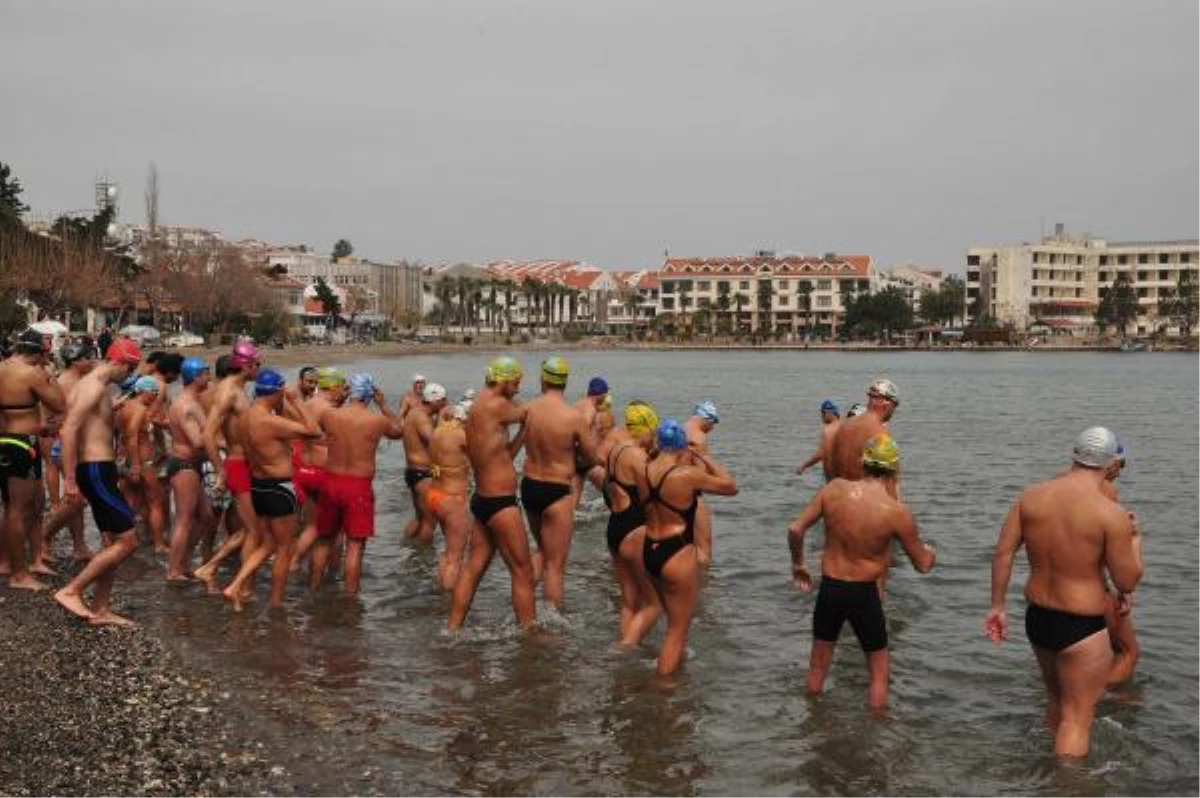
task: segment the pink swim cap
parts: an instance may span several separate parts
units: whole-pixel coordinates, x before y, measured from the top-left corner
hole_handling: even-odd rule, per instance
[[[230,360],[230,365],[238,369],[243,369],[256,363],[259,358],[259,352],[251,340],[243,340],[234,345]]]

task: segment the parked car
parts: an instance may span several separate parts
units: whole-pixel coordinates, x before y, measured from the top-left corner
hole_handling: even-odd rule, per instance
[[[166,347],[189,347],[204,346],[205,340],[203,337],[191,332],[185,331],[181,331],[168,336],[163,342]]]
[[[161,334],[157,329],[151,326],[141,325],[129,325],[117,331],[119,335],[131,338],[138,342],[142,346],[157,346],[161,340]]]

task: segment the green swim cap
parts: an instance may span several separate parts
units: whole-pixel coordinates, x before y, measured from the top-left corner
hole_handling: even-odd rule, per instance
[[[548,384],[561,387],[567,384],[569,373],[569,366],[565,358],[558,356],[554,356],[543,361],[541,369],[543,381]]]
[[[510,356],[501,356],[492,360],[487,367],[485,374],[485,380],[489,383],[501,383],[519,380],[523,375],[523,368],[517,360]]]
[[[885,433],[881,433],[868,441],[863,452],[863,465],[890,472],[894,472],[898,469],[900,462],[900,456],[898,448],[891,436]]]
[[[317,384],[319,389],[330,389],[342,386],[346,380],[345,376],[339,371],[333,368],[322,368],[318,370]]]

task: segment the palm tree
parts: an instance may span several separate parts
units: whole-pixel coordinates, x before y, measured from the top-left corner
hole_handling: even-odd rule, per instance
[[[517,284],[511,280],[506,280],[503,282],[504,294],[504,319],[506,332],[511,334],[512,326],[512,309],[516,301]]]
[[[728,316],[731,303],[729,282],[723,281],[718,284],[717,308],[719,313],[719,318],[728,324],[729,320]]]
[[[801,280],[799,286],[799,291],[800,301],[804,314],[804,326],[806,338],[810,334],[811,320],[811,309],[813,286],[811,280]]]
[[[770,336],[772,327],[771,311],[772,293],[772,286],[769,279],[762,279],[758,281],[757,292],[757,312],[758,324],[755,332],[763,334],[764,338]]]
[[[690,328],[691,317],[688,312],[688,308],[690,304],[690,295],[691,287],[690,282],[686,281],[679,282],[678,295],[680,304],[679,311],[679,316],[681,320],[686,320]]]
[[[742,326],[741,319],[745,307],[749,302],[747,295],[740,293],[734,294],[734,299],[736,310],[736,328],[740,334]]]
[[[637,335],[639,324],[639,313],[640,307],[644,300],[640,292],[635,289],[625,297],[624,304],[632,318],[632,329],[635,336]]]

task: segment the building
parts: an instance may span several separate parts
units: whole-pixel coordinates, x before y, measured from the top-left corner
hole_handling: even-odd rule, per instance
[[[1065,333],[1081,335],[1096,332],[1095,314],[1103,294],[1120,274],[1126,274],[1138,298],[1139,315],[1125,332],[1144,335],[1163,328],[1168,332],[1178,332],[1172,325],[1158,320],[1158,303],[1165,289],[1176,287],[1182,273],[1200,270],[1200,244],[1197,240],[1145,241],[1110,241],[1085,234],[1073,235],[1058,223],[1053,234],[1034,244],[972,248],[967,251],[966,316],[969,325],[983,316],[1024,331],[1038,325]]]
[[[267,266],[280,268],[288,276],[313,286],[320,277],[340,298],[344,315],[373,324],[387,323],[394,327],[414,327],[419,323],[423,289],[422,267],[401,261],[388,264],[375,263],[362,258],[348,257],[335,260],[326,255],[309,252],[304,248],[287,247],[273,249],[264,253]]]
[[[658,312],[660,283],[658,271],[614,271],[611,276],[618,287],[608,298],[603,331],[608,334],[621,335],[647,330],[652,324]]]
[[[835,336],[845,314],[845,296],[870,292],[877,277],[871,256],[830,253],[820,256],[760,251],[756,255],[682,258],[668,256],[659,274],[660,288],[658,312],[667,328],[704,326],[713,330],[795,336],[801,332]]]
[[[888,270],[879,272],[877,281],[873,286],[873,291],[895,288],[903,293],[915,313],[919,313],[921,296],[927,292],[936,292],[940,289],[944,279],[943,271],[939,270],[920,268],[911,263],[894,266]]]

